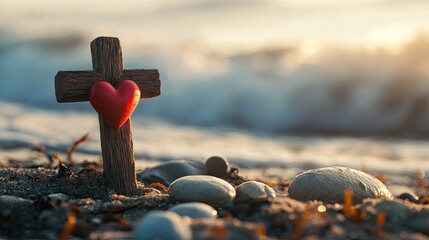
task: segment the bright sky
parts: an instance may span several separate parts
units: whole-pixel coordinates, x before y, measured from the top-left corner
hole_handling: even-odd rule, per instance
[[[180,46],[189,42],[203,42],[227,51],[248,49],[299,43],[310,40],[319,44],[363,45],[368,44],[395,45],[411,38],[418,32],[423,31],[429,32],[429,1],[425,0],[245,0],[240,1],[224,0],[152,0],[148,1],[130,0],[126,1],[110,0],[72,0],[68,1],[48,0],[1,0],[0,5],[0,35],[42,37],[68,34],[72,32],[83,34],[89,38],[101,35],[117,36],[129,44],[140,44],[155,45],[163,47]]]

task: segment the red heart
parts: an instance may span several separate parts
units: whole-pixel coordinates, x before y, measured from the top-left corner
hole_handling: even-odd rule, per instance
[[[138,103],[140,98],[140,90],[137,84],[130,80],[121,80],[114,88],[108,81],[96,81],[91,87],[89,94],[89,99],[92,106],[109,125],[114,128],[120,128],[132,114]]]

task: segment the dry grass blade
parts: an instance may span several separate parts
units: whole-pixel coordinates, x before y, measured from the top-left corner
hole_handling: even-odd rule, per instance
[[[168,191],[168,187],[167,187],[162,184],[158,182],[154,183],[153,183],[148,186],[149,188],[153,188],[158,187],[164,190],[164,191]]]
[[[87,168],[82,170],[77,173],[79,174],[85,174],[97,172],[101,172],[100,171],[93,167],[89,167],[91,168]]]
[[[383,174],[373,174],[373,176],[379,180],[384,183],[387,181],[387,176]]]
[[[44,177],[40,176],[35,176],[31,174],[27,173],[26,176],[31,179],[36,181],[40,181],[44,180]]]
[[[57,156],[56,155],[58,154],[53,154],[49,153],[47,148],[45,146],[41,145],[34,145],[33,147],[32,145],[32,150],[35,151],[41,155],[39,156],[44,156],[48,159],[49,163],[49,167],[50,166],[52,167],[55,162]]]
[[[349,189],[345,191],[344,196],[344,204],[343,211],[344,215],[350,218],[351,219],[359,221],[363,221],[366,217],[366,213],[364,211],[357,209],[353,206],[353,191],[350,189]]]
[[[73,152],[76,150],[79,145],[87,141],[89,137],[89,133],[86,133],[86,134],[74,142],[67,150],[67,161],[72,165],[74,165],[74,161],[72,157]]]
[[[216,226],[212,228],[212,235],[213,239],[220,240],[225,239],[228,235],[229,234],[228,229],[223,226]]]
[[[148,201],[145,199],[138,199],[132,203],[128,204],[129,205],[115,206],[109,207],[106,212],[109,214],[116,214],[124,211],[135,207],[141,205],[146,205],[144,204]]]
[[[266,230],[264,225],[263,224],[259,224],[257,225],[257,229],[256,231],[259,237],[259,239],[261,239],[266,236]]]
[[[356,212],[354,207],[353,206],[353,191],[350,189],[349,189],[344,192],[344,207],[343,209],[344,215],[349,216],[347,217],[352,218],[355,216]]]
[[[384,212],[382,212],[377,214],[376,229],[377,237],[382,238],[383,236],[383,232],[382,228],[385,221],[386,216]]]
[[[61,240],[65,240],[70,239],[70,235],[72,232],[75,226],[77,221],[76,220],[76,215],[73,213],[71,213],[67,215],[67,220],[65,224],[62,232],[58,239]]]
[[[291,239],[297,239],[295,240],[301,239],[304,234],[306,228],[313,214],[312,210],[308,208],[306,208],[302,213],[300,217],[295,221],[294,222],[295,228],[294,233]]]
[[[423,204],[429,204],[429,196],[426,196],[419,201]]]

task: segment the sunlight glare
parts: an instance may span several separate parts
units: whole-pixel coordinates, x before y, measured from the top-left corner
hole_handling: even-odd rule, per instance
[[[409,28],[405,27],[386,27],[388,28],[379,29],[371,31],[368,35],[368,49],[376,49],[381,47],[387,50],[391,53],[395,55],[400,54],[403,50],[404,43],[409,41],[413,37],[415,33],[414,29]]]

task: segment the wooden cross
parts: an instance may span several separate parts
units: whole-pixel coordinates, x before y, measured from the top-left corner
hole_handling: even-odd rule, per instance
[[[126,79],[134,81],[139,87],[141,92],[141,98],[151,98],[160,95],[160,78],[158,70],[154,69],[123,69],[122,51],[118,38],[110,37],[98,37],[90,43],[93,69],[93,71],[59,71],[55,77],[55,87],[56,97],[58,102],[76,102],[89,100],[89,90],[94,82],[102,80],[110,82],[113,86],[120,81]],[[132,137],[130,118],[121,128],[112,128],[99,116],[100,133],[103,162],[103,168],[106,181],[109,187],[119,194],[132,194],[137,188]]]

